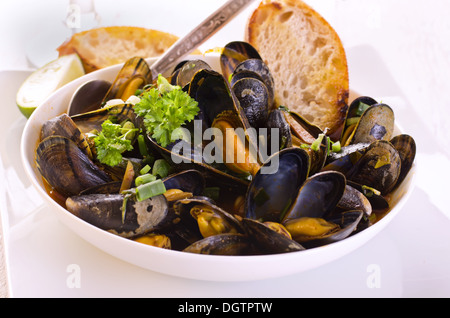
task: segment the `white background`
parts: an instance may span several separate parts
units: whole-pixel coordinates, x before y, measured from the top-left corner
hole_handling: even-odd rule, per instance
[[[158,296],[146,288],[150,285],[160,289],[160,296],[297,297],[313,296],[414,297],[450,297],[450,204],[449,196],[450,133],[448,128],[450,112],[450,21],[450,2],[446,0],[421,1],[417,0],[306,0],[329,21],[339,34],[347,50],[352,88],[365,89],[359,93],[381,99],[393,107],[401,127],[415,138],[418,145],[416,187],[410,200],[399,215],[378,237],[350,255],[330,264],[303,274],[270,281],[246,283],[214,283],[183,280],[146,271],[117,260],[82,241],[51,218],[31,189],[20,195],[14,189],[25,186],[11,180],[21,180],[20,163],[15,162],[24,121],[11,101],[0,106],[9,120],[2,130],[0,170],[9,183],[0,190],[5,191],[0,198],[13,207],[6,211],[6,204],[0,205],[4,218],[5,244],[7,248],[11,294],[18,297],[139,296]],[[57,57],[56,49],[72,32],[66,25],[69,0],[0,0],[0,71],[34,69]],[[86,11],[81,21],[81,29],[111,25],[133,25],[156,29],[182,36],[226,1],[220,0],[138,0],[116,1],[97,0],[94,7],[99,19],[90,12],[92,1],[80,1]],[[230,41],[243,39],[245,24],[252,8],[251,7],[200,48],[204,50],[224,45]],[[65,267],[72,263],[80,264],[83,271],[83,286],[78,289],[67,289]],[[381,288],[367,288],[367,267],[378,263],[383,274]],[[13,96],[18,83],[8,83],[7,73],[2,73],[2,96]],[[4,131],[13,134],[5,137]]]

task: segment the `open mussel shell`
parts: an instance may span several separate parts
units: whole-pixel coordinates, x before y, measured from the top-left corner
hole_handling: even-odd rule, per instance
[[[198,102],[198,106],[200,109],[200,117],[205,119],[206,128],[212,127],[213,123],[220,114],[228,113],[238,120],[240,126],[245,129],[249,129],[251,127],[249,124],[247,119],[234,94],[233,95],[223,75],[217,72],[205,69],[196,73],[192,79],[189,91],[189,95]]]
[[[220,57],[220,61],[222,73],[227,80],[233,74],[235,70],[238,65],[246,60],[251,59],[262,59],[259,53],[253,46],[246,42],[240,41],[234,41],[227,44],[224,48],[222,52]]]
[[[96,165],[90,159],[78,146],[75,142],[67,138],[59,136],[52,136],[43,140],[38,146],[36,152],[36,162],[38,170],[49,185],[62,195],[69,196],[76,195],[86,189],[112,181],[110,177]]]
[[[346,119],[340,140],[342,145],[348,145],[350,142],[349,138],[353,133],[356,126],[362,114],[367,107],[377,104],[377,101],[370,97],[366,96],[361,96],[353,100],[348,109]]]
[[[249,168],[253,171],[259,167],[258,163],[257,146],[257,138],[255,134],[245,133],[251,128],[235,96],[230,91],[230,89],[225,79],[221,74],[214,71],[203,69],[195,74],[190,84],[189,91],[190,96],[197,101],[200,111],[194,123],[194,132],[191,136],[191,140],[180,140],[165,148],[160,146],[149,136],[150,144],[167,159],[177,164],[183,163],[184,167],[189,166],[207,174],[213,174],[222,179],[229,179],[230,182],[224,181],[229,184],[248,184],[248,182],[238,177],[245,173],[250,173]],[[241,167],[236,160],[230,161],[223,143],[212,143],[210,143],[218,147],[222,147],[220,152],[215,151],[215,155],[212,155],[212,151],[208,151],[204,150],[205,144],[196,142],[196,134],[200,129],[201,134],[207,128],[213,127],[217,128],[230,127],[237,130],[242,129],[244,133],[238,145],[255,151],[243,152],[244,156],[254,154],[253,160],[248,160],[251,166],[245,165],[248,163],[246,159]],[[224,162],[220,166],[212,167],[211,162],[219,163]],[[228,130],[224,132],[221,129],[222,137],[226,137]],[[234,155],[240,155],[241,152],[234,150]],[[199,122],[203,123],[199,129],[196,129]],[[205,153],[207,155],[211,154],[213,158],[205,157]],[[214,156],[222,154],[221,159]],[[202,140],[202,135],[197,139]],[[224,142],[228,139],[222,138]],[[210,136],[211,139],[215,136]]]
[[[211,236],[195,242],[184,249],[183,252],[193,253],[198,254],[213,255],[230,256],[235,256],[250,255],[252,248],[252,246],[247,236],[240,234],[218,234],[220,235]]]
[[[344,212],[336,216],[326,219],[331,224],[335,224],[337,227],[337,229],[323,236],[312,237],[300,242],[306,248],[314,248],[330,244],[341,241],[347,238],[357,231],[359,225],[364,216],[364,212],[356,210],[357,211],[350,211]]]
[[[276,254],[294,252],[305,250],[303,246],[285,235],[281,234],[267,226],[267,225],[259,221],[250,219],[243,219],[242,222],[247,231],[249,238],[253,244],[257,247],[257,251],[262,254]]]
[[[187,91],[189,90],[188,86],[190,83],[196,72],[200,71],[204,69],[208,70],[212,70],[211,66],[203,60],[190,60],[185,62],[177,69],[176,69],[172,75],[171,81],[172,85],[176,85],[182,88]]]
[[[367,96],[361,96],[353,100],[349,107],[347,115],[347,118],[354,118],[362,116],[360,115],[362,106],[366,105],[368,106],[372,106],[378,104],[376,100],[371,97]]]
[[[124,203],[125,196],[122,194],[91,194],[69,197],[66,201],[66,208],[73,214],[87,222],[102,229],[126,238],[133,238],[154,231],[162,229],[170,225],[173,219],[173,213],[170,213],[167,201],[163,195],[158,196],[139,202],[133,197],[127,198],[125,211],[121,210]]]
[[[328,156],[329,142],[328,138],[324,138],[320,147],[318,150],[314,150],[310,147],[323,132],[320,128],[312,124],[297,113],[280,109],[271,111],[267,123],[267,128],[278,128],[279,132],[280,150],[284,147],[303,147],[309,154],[311,160],[310,175],[314,174],[320,171],[325,164]]]
[[[112,120],[113,122],[120,123],[124,122],[128,120],[132,122],[137,128],[138,124],[137,121],[137,117],[134,111],[133,105],[129,104],[120,104],[118,105],[113,105],[89,112],[72,116],[71,118],[82,133],[89,133],[93,131],[101,131],[101,126],[104,121],[108,119]]]
[[[348,179],[357,183],[371,187],[378,190],[384,195],[389,193],[396,186],[401,170],[401,159],[399,153],[391,143],[387,141],[380,140],[373,142],[361,158],[357,162],[352,170],[347,175]]]
[[[170,175],[163,180],[166,190],[175,189],[182,190],[180,191],[191,193],[195,196],[199,196],[203,193],[205,186],[205,179],[203,175],[197,170],[192,169]]]
[[[310,160],[306,151],[300,148],[287,148],[273,155],[267,160],[253,179],[247,191],[245,206],[245,214],[246,218],[264,221],[269,221],[280,222],[282,218],[282,214],[289,209],[291,204],[297,195],[300,188],[307,178],[309,174]]]
[[[238,219],[231,214],[221,208],[212,200],[205,197],[197,196],[192,198],[184,199],[176,201],[173,206],[175,214],[179,216],[181,222],[185,224],[189,228],[194,229],[200,233],[199,226],[195,215],[193,215],[194,211],[192,210],[195,208],[200,207],[204,208],[206,212],[210,212],[216,216],[216,220],[220,220],[225,226],[223,227],[226,231],[231,232],[244,233],[242,226]]]
[[[150,68],[147,62],[142,58],[138,57],[134,57],[126,61],[103,100],[103,103],[113,99],[121,99],[125,101],[131,96],[135,94],[136,90],[143,87],[148,84],[152,83],[152,73]]]
[[[346,183],[346,179],[343,174],[335,171],[328,171],[315,174],[307,179],[299,190],[296,196],[292,197],[292,203],[290,207],[287,211],[282,220],[283,224],[291,220],[304,217],[317,218],[322,218],[326,217],[332,213],[343,196],[345,191]]]

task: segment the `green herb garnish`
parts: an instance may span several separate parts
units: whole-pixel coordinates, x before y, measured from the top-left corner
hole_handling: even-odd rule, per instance
[[[102,123],[102,131],[94,139],[94,141],[97,153],[97,159],[102,163],[113,167],[122,162],[122,155],[124,152],[133,150],[132,141],[138,129],[135,129],[133,124],[129,122],[122,124],[124,125],[114,124],[111,120],[107,120]]]
[[[136,197],[139,202],[140,202],[153,197],[164,194],[166,191],[165,185],[161,179],[159,179],[152,182],[142,184],[136,188]]]
[[[167,146],[180,138],[180,129],[185,123],[193,120],[199,111],[198,103],[179,87],[171,85],[163,76],[159,75],[156,86],[145,92],[140,96],[141,101],[135,105],[135,110],[136,114],[144,119],[144,125],[149,135],[159,144],[163,147]]]

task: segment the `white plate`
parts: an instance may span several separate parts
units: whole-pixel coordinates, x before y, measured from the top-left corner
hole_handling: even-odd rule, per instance
[[[34,162],[35,150],[38,143],[39,134],[42,124],[47,120],[55,117],[66,111],[67,105],[74,91],[83,83],[94,78],[113,80],[122,66],[118,65],[89,74],[67,85],[48,98],[34,113],[27,123],[21,141],[21,154],[24,168],[32,183],[47,202],[49,207],[61,221],[81,237],[98,248],[124,261],[156,272],[179,277],[211,281],[249,281],[280,277],[313,269],[343,257],[366,243],[387,226],[399,212],[407,200],[413,188],[414,168],[394,196],[395,206],[388,215],[375,225],[343,241],[319,248],[288,254],[261,256],[241,256],[237,257],[221,256],[198,255],[156,248],[138,243],[122,238],[93,226],[74,216],[51,199],[44,187]],[[218,69],[217,57],[207,55],[206,60],[213,68]]]

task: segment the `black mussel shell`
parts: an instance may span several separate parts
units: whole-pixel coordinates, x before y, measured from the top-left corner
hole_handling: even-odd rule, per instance
[[[73,214],[87,222],[102,229],[126,238],[133,238],[154,231],[162,229],[170,225],[175,215],[170,212],[167,201],[163,195],[158,196],[139,202],[133,197],[127,198],[125,212],[121,211],[125,197],[123,194],[91,194],[87,195],[69,197],[66,201],[66,208]]]
[[[416,144],[414,138],[405,134],[403,134],[392,138],[391,143],[399,153],[401,161],[401,171],[399,177],[397,181],[397,185],[401,184],[408,174],[412,167],[416,156]]]
[[[242,221],[248,233],[248,236],[252,243],[256,246],[259,253],[264,254],[276,254],[294,252],[301,251],[305,249],[302,245],[287,237],[273,230],[264,224],[256,220],[248,219],[243,219]]]
[[[245,204],[245,217],[251,219],[263,221],[269,221],[280,222],[283,213],[288,210],[297,195],[300,188],[308,176],[310,164],[310,160],[306,151],[300,148],[287,148],[274,155],[267,160],[253,179],[248,189]]]
[[[172,189],[178,189],[184,191],[182,192],[187,192],[191,193],[195,196],[201,195],[205,187],[205,179],[202,173],[197,170],[192,169],[173,174],[163,179],[164,185],[167,190]]]
[[[361,192],[351,185],[347,184],[343,195],[340,201],[338,202],[337,207],[341,209],[346,211],[355,210],[359,210],[363,211],[367,215],[371,215],[372,211],[372,206],[370,202],[366,196]]]
[[[211,66],[203,60],[191,60],[185,62],[176,72],[172,78],[173,84],[179,86],[185,89],[189,85],[192,79],[197,72],[204,69],[208,70],[212,70]]]
[[[364,211],[348,211],[341,214],[326,220],[332,223],[340,225],[340,230],[327,236],[302,243],[306,248],[313,248],[322,246],[330,244],[341,241],[347,238],[353,234],[357,229],[364,215]]]
[[[224,48],[220,57],[220,59],[222,74],[228,79],[234,72],[237,66],[244,61],[250,59],[262,59],[259,53],[253,46],[246,42],[240,41],[234,41],[227,44]]]
[[[251,127],[258,128],[264,127],[267,121],[269,113],[269,96],[268,91],[264,83],[257,79],[251,78],[243,78],[235,83],[232,87],[232,92],[234,93],[243,109],[246,116]]]
[[[134,57],[126,61],[113,83],[110,89],[104,98],[102,103],[104,103],[110,100],[119,98],[123,100],[127,100],[129,96],[125,96],[124,93],[126,90],[128,85],[134,80],[140,79],[140,85],[135,89],[141,88],[148,84],[152,82],[152,73],[150,68],[147,62],[142,58],[138,57]],[[129,92],[132,96],[135,92]]]
[[[110,177],[96,165],[90,159],[72,140],[59,136],[53,136],[45,139],[40,143],[36,151],[36,161],[37,167],[42,176],[52,188],[62,195],[68,196],[77,195],[82,191],[111,181]]]
[[[379,191],[384,195],[392,191],[396,185],[401,171],[401,159],[399,153],[391,143],[387,141],[380,140],[373,142],[362,157],[358,161],[352,170],[347,175],[348,179],[357,183],[374,188]]]
[[[283,149],[292,147],[292,137],[290,127],[287,121],[283,111],[279,109],[276,109],[270,112],[268,119],[266,123],[266,127],[268,130],[267,154],[270,156],[282,150]]]
[[[251,251],[251,244],[249,240],[245,235],[241,234],[218,234],[220,235],[210,236],[195,242],[189,246],[184,249],[183,252],[211,255],[234,256],[248,255]]]
[[[42,125],[41,131],[40,140],[43,140],[51,136],[61,136],[70,139],[76,143],[80,149],[88,155],[92,160],[92,153],[89,144],[84,136],[81,131],[72,119],[66,114],[63,114],[59,116],[49,120]]]
[[[325,218],[334,211],[338,203],[341,199],[345,191],[346,179],[343,174],[335,171],[328,171],[318,173],[310,177],[305,181],[294,198],[291,206],[284,217],[281,223],[285,223],[291,220],[303,217],[318,218]]]
[[[273,77],[267,65],[263,61],[262,59],[256,58],[248,59],[236,66],[233,77],[238,75],[239,73],[244,72],[250,71],[255,73],[259,75],[263,80],[268,92],[269,98],[269,108],[273,108],[272,107],[274,100],[274,86],[275,86]]]
[[[362,115],[352,135],[349,139],[349,144],[362,143],[371,143],[377,140],[386,140],[388,141],[392,138],[395,126],[395,116],[391,107],[384,104],[376,104],[367,109]]]

